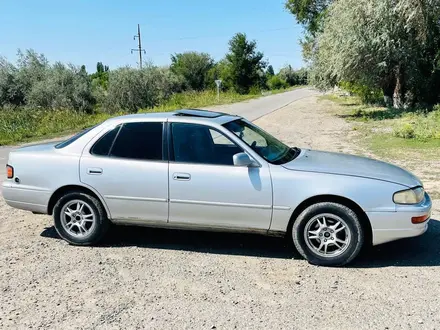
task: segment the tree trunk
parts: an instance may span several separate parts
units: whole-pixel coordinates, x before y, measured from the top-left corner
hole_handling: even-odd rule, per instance
[[[400,66],[398,66],[396,72],[396,84],[394,89],[393,98],[393,107],[396,108],[404,108],[405,102],[405,86],[404,69]]]
[[[393,105],[393,95],[396,84],[395,76],[394,75],[390,75],[381,85],[384,97],[384,102],[386,107],[392,107]]]

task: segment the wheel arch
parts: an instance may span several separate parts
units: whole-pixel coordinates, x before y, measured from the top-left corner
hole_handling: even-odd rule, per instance
[[[293,212],[290,218],[288,227],[287,228],[287,234],[291,231],[294,223],[300,214],[308,207],[314,204],[322,202],[331,202],[340,204],[345,206],[353,210],[358,217],[360,221],[365,234],[364,242],[371,246],[373,237],[371,224],[369,219],[367,215],[363,209],[355,202],[348,198],[336,195],[328,195],[319,195],[311,197],[305,200],[298,205]]]
[[[103,206],[107,216],[110,220],[110,213],[106,204],[98,193],[89,187],[84,186],[75,184],[76,185],[66,185],[58,188],[50,197],[47,209],[47,213],[52,216],[54,207],[58,200],[64,195],[70,192],[80,192],[88,194],[94,197],[99,200],[102,205]]]

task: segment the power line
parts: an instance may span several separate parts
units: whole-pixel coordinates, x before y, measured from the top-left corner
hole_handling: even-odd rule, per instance
[[[142,50],[141,41],[141,37],[140,26],[138,23],[138,34],[133,37],[133,38],[135,41],[137,37],[138,39],[138,49],[131,49],[131,53],[135,52],[134,51],[139,53],[139,66],[141,70],[142,68],[142,51],[145,55],[146,53],[146,52],[143,48]]]

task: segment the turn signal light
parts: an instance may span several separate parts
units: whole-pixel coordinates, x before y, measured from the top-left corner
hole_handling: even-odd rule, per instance
[[[14,175],[14,171],[12,166],[8,165],[6,165],[7,178],[10,179],[12,179]]]
[[[417,224],[422,223],[429,219],[429,214],[426,215],[414,217],[413,216],[411,220],[413,224]]]

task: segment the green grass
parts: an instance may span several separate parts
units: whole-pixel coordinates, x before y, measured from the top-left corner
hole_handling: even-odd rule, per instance
[[[342,118],[362,122],[371,127],[380,128],[388,127],[391,134],[396,137],[404,139],[409,141],[416,140],[420,142],[428,142],[431,140],[440,140],[440,105],[431,110],[414,108],[406,109],[397,109],[378,106],[363,105],[358,97],[340,96],[332,94],[321,97],[323,99],[330,100],[340,105],[337,115]],[[411,145],[412,141],[407,144]]]
[[[0,110],[0,145],[16,144],[17,143],[58,137],[68,135],[94,125],[114,116],[125,114],[124,112],[111,115],[103,112],[99,112],[92,114],[88,114],[67,110],[44,110],[26,109],[4,110]],[[219,101],[217,101],[217,95],[215,91],[206,91],[202,92],[191,92],[175,94],[167,102],[152,109],[143,109],[138,112],[160,112],[171,111],[182,108],[197,108],[239,102],[257,98],[263,96],[260,94],[254,94],[242,95],[232,92],[221,92]],[[305,86],[299,86],[293,88],[271,91],[270,94],[282,93],[296,88],[300,88]]]
[[[340,96],[332,94],[323,96],[321,100],[333,101],[333,106],[329,107],[334,115],[355,123],[352,129],[358,132],[354,137],[358,145],[384,160],[401,160],[405,165],[432,160],[440,160],[440,110],[439,105],[430,111],[419,109],[396,109],[362,104],[358,97]]]
[[[390,134],[379,134],[369,134],[365,137],[365,141],[369,147],[374,153],[386,158],[402,158],[402,156],[406,156],[418,154],[423,155],[429,159],[435,159],[440,157],[440,139],[432,139],[425,141],[414,139],[405,139],[394,136]]]
[[[71,133],[93,125],[106,119],[110,116],[106,114],[95,114],[89,115],[66,110],[62,110],[52,111],[15,109],[17,110],[4,110],[0,112],[0,145],[12,144],[13,143],[45,138],[51,138],[57,135],[66,135]]]

